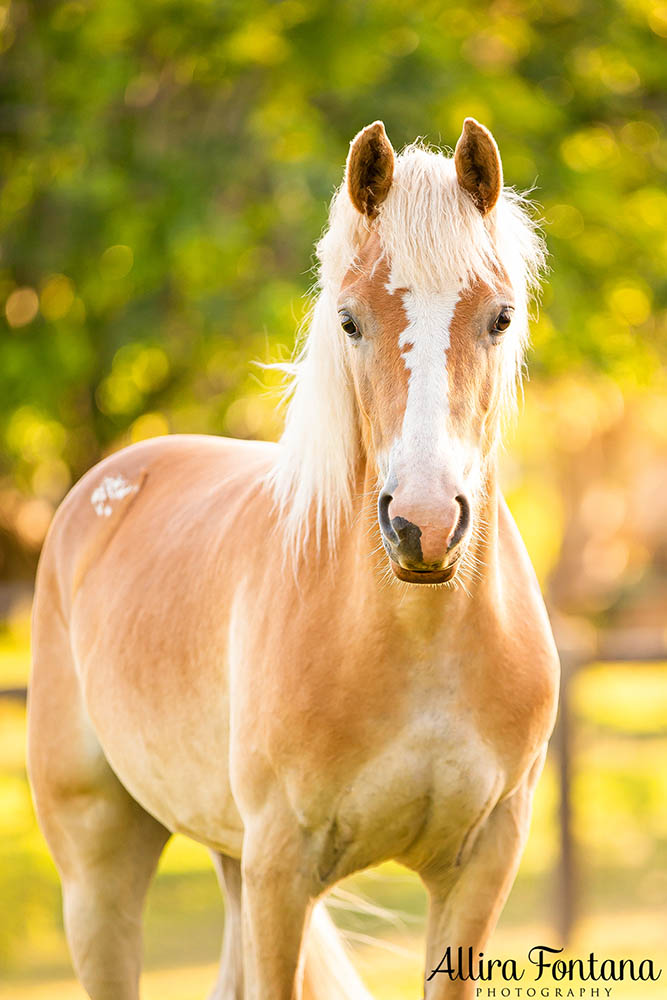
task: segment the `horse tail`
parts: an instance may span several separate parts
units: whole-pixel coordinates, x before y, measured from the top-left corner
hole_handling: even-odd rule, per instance
[[[374,1000],[351,963],[342,939],[323,902],[319,902],[314,909],[306,938],[302,1000]]]

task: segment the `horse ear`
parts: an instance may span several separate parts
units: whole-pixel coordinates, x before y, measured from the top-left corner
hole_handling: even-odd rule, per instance
[[[359,132],[350,145],[346,168],[347,187],[352,202],[359,212],[373,219],[377,214],[378,208],[387,196],[392,183],[394,168],[394,150],[386,134],[384,124],[380,121],[376,121]]]
[[[494,208],[502,189],[503,183],[502,164],[496,143],[490,132],[473,118],[465,118],[463,130],[455,149],[454,157],[457,176],[460,186],[471,195],[477,207],[484,217]]]

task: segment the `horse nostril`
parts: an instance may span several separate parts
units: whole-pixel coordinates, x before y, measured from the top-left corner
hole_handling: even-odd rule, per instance
[[[470,505],[467,499],[464,495],[460,494],[454,498],[459,505],[460,511],[458,520],[454,530],[448,542],[447,550],[450,550],[458,544],[465,535],[468,529],[470,521]]]
[[[393,498],[391,494],[383,491],[379,496],[378,507],[378,517],[381,529],[386,539],[396,545],[399,543],[399,538],[392,524],[389,514],[389,507]]]

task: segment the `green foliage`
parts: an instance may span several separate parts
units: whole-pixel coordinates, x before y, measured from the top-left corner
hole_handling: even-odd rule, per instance
[[[492,128],[501,146],[507,182],[525,189],[537,184],[554,268],[535,338],[534,372],[551,375],[587,365],[621,381],[650,382],[665,335],[666,195],[659,181],[667,159],[661,116],[666,70],[664,5],[653,0],[497,0],[493,5],[302,0],[0,0],[2,131],[0,138],[0,298],[6,322],[0,341],[0,424],[5,482],[52,505],[105,448],[168,430],[224,432],[249,436],[277,433],[274,399],[261,394],[248,361],[290,349],[307,288],[313,243],[324,224],[326,203],[341,177],[348,142],[360,127],[381,116],[396,147],[419,135],[453,146],[465,115],[473,114]],[[38,507],[14,530],[25,545],[36,547],[46,512]]]

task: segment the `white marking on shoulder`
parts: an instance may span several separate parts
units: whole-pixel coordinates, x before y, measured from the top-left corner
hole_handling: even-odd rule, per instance
[[[90,501],[97,515],[101,517],[110,517],[113,511],[113,502],[120,500],[131,494],[136,493],[140,487],[136,484],[131,484],[121,475],[115,476],[106,476],[100,485],[95,488],[91,494]]]

